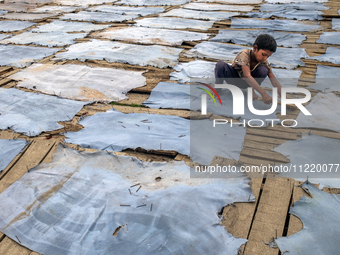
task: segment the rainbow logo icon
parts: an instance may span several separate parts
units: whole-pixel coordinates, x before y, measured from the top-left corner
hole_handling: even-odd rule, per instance
[[[222,107],[222,102],[220,97],[216,90],[211,86],[207,84],[199,82],[196,83],[198,83],[205,86],[211,90],[216,96],[218,98],[221,105]],[[206,92],[213,100],[215,104],[216,106],[217,104],[217,103],[214,96],[212,94],[209,90],[203,88],[197,87],[197,88],[202,90]]]

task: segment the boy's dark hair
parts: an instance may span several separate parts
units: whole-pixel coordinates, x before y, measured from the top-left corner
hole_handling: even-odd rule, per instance
[[[266,50],[270,50],[268,51],[274,52],[276,51],[277,45],[275,40],[271,35],[265,34],[260,34],[256,39],[253,45],[253,46],[257,45],[259,50],[261,49]]]

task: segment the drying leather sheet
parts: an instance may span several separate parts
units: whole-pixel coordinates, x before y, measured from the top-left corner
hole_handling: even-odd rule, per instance
[[[27,140],[5,140],[1,139],[0,142],[0,174],[11,162],[24,148],[27,144]]]
[[[307,181],[301,187],[312,197],[303,196],[299,201],[295,202],[293,207],[290,207],[290,213],[298,217],[303,222],[303,229],[295,234],[288,237],[281,237],[275,240],[282,253],[286,251],[289,254],[299,255],[310,254],[322,254],[329,255],[338,253],[338,237],[340,233],[338,226],[340,223],[338,213],[340,209],[340,195],[329,194],[320,190],[309,182]]]
[[[205,40],[209,38],[208,34],[202,33],[174,30],[160,29],[156,28],[136,27],[131,27],[119,29],[113,27],[101,32],[92,35],[93,38],[108,39],[114,40],[136,42],[140,43],[153,44],[159,44],[175,46],[180,45],[185,41],[190,41]]]
[[[339,160],[338,149],[340,145],[340,140],[318,136],[308,133],[303,133],[301,138],[297,140],[285,142],[274,149],[274,151],[278,152],[290,159],[290,163],[284,165],[292,170],[290,172],[280,173],[280,176],[296,179],[302,181],[307,179],[313,183],[318,183],[323,186],[327,186],[335,188],[340,188],[340,173],[336,164],[339,164]]]
[[[138,17],[138,15],[134,14],[129,14],[125,15],[112,13],[98,12],[79,11],[81,12],[76,13],[72,13],[66,14],[59,19],[66,20],[86,21],[105,22],[120,22],[133,19]]]
[[[57,122],[69,121],[75,114],[79,112],[86,103],[78,101],[63,99],[57,97],[35,93],[26,92],[16,89],[4,89],[0,88],[0,107],[1,111],[0,120],[0,129],[5,129],[10,128],[16,132],[31,136],[35,136],[45,131],[52,131],[62,128],[64,127]]]
[[[190,177],[190,169],[182,162],[159,163],[153,162],[144,162],[131,157],[118,156],[104,152],[87,153],[75,151],[59,146],[51,163],[41,164],[32,169],[0,195],[0,229],[13,240],[20,239],[22,245],[42,254],[60,255],[95,254],[109,254],[113,251],[118,254],[192,254],[203,255],[208,254],[213,250],[216,255],[228,254],[236,255],[239,248],[247,240],[235,238],[225,230],[217,213],[226,205],[236,202],[246,202],[254,197],[249,185],[249,179],[244,176],[236,178],[194,179]]]
[[[340,30],[340,19],[338,18],[333,18],[332,21],[332,29],[335,30]]]
[[[10,37],[13,35],[4,34],[0,34],[0,40],[2,40]]]
[[[86,7],[90,5],[94,5],[108,3],[113,3],[119,1],[117,0],[55,0],[54,2],[58,4],[64,5],[79,6]]]
[[[324,14],[320,11],[314,11],[294,10],[281,10],[283,11],[263,12],[251,12],[247,13],[248,16],[252,18],[262,18],[279,17],[288,19],[303,20],[321,20],[323,19],[322,14]]]
[[[97,60],[104,60],[111,62],[128,63],[132,65],[149,66],[147,65],[163,68],[172,67],[179,63],[178,62],[179,54],[183,49],[172,48],[163,46],[153,45],[146,46],[107,41],[95,40],[91,40],[90,42],[75,44],[68,47],[68,51],[56,55],[55,60],[64,60],[71,59],[69,60],[77,59],[84,62],[88,59]]]
[[[54,49],[38,47],[21,46],[7,45],[0,45],[0,56],[1,54],[0,62],[0,66],[13,66],[21,68],[31,65],[33,62],[37,62],[42,59],[54,54],[61,49]]]
[[[182,154],[191,156],[193,161],[198,162],[208,166],[215,155],[238,160],[241,151],[246,129],[242,127],[229,128],[222,125],[218,126],[220,132],[209,132],[214,124],[209,120],[189,120],[176,116],[149,114],[142,114],[134,113],[126,114],[113,110],[103,113],[98,113],[79,122],[85,128],[77,132],[67,132],[65,141],[69,143],[78,144],[84,148],[91,148],[95,149],[121,151],[128,148],[136,148],[140,147],[147,150],[169,150],[176,151]],[[199,139],[191,139],[198,144],[203,143],[205,146],[193,146],[194,150],[190,151],[190,135]],[[224,135],[228,130],[234,135]],[[208,142],[206,135],[208,132],[210,134]],[[191,127],[197,127],[201,127],[196,129],[191,129]],[[209,152],[205,149],[209,146]]]
[[[175,66],[174,68],[175,72],[170,73],[170,80],[174,80],[179,82],[181,83],[185,83],[190,82],[191,79],[200,79],[198,78],[207,79],[214,79],[214,70],[216,63],[216,62],[207,61],[199,60],[194,60],[196,61],[192,61],[185,63],[181,63]]]
[[[311,116],[305,116],[301,111],[296,119],[299,127],[306,127],[332,130],[340,133],[340,98],[334,94],[330,93],[324,94],[319,92],[305,108],[313,115]]]
[[[340,45],[340,32],[323,32],[320,36],[320,37],[316,42],[316,43],[331,44]]]
[[[173,9],[165,13],[159,14],[159,16],[166,17],[172,17],[170,16],[186,18],[198,19],[216,21],[225,20],[229,19],[234,16],[236,16],[240,14],[239,12],[217,12],[209,11],[211,12],[205,11],[200,11],[184,9]]]
[[[52,32],[44,33],[30,32],[26,32],[12,37],[10,39],[4,40],[0,42],[2,44],[6,44],[10,43],[15,44],[32,44],[51,47],[58,46],[64,46],[76,43],[75,39],[85,38],[84,37],[88,34],[86,33],[75,33],[71,34],[63,32]]]
[[[339,82],[340,76],[340,68],[336,67],[325,66],[321,65],[317,65],[317,69],[315,79],[316,77],[316,83],[312,85],[307,88],[319,90],[325,93],[331,92],[335,91],[340,92]]]
[[[78,7],[64,6],[52,6],[46,5],[44,6],[30,10],[29,11],[33,13],[68,13],[73,12],[78,9],[79,9]]]
[[[40,91],[48,94],[57,95],[64,98],[92,101],[103,101],[107,102],[123,100],[127,98],[125,94],[132,89],[146,85],[146,78],[142,76],[143,72],[129,71],[119,69],[95,67],[91,67],[83,65],[74,65],[70,64],[62,65],[35,64],[9,77],[15,80],[19,80],[18,87],[23,87]]]
[[[132,5],[141,6],[156,5],[154,6],[161,5],[181,5],[186,3],[190,1],[191,0],[122,0],[118,3],[125,5]]]
[[[325,54],[323,54],[319,56],[313,57],[309,57],[309,59],[314,59],[319,61],[330,62],[336,64],[340,64],[340,48],[331,47],[327,47]],[[338,44],[340,44],[339,42]]]
[[[55,20],[50,23],[38,26],[37,28],[31,30],[34,32],[89,32],[97,30],[100,30],[108,27],[111,25],[96,25],[91,23],[85,22],[72,22]]]
[[[263,0],[198,0],[195,2],[202,2],[211,3],[215,3],[232,4],[259,4],[263,2]]]
[[[255,7],[251,6],[234,5],[216,4],[196,3],[190,3],[188,4],[183,6],[183,8],[188,9],[203,11],[233,11],[246,12],[253,11],[251,10]]]
[[[19,31],[30,27],[36,24],[37,23],[32,22],[22,21],[9,21],[5,20],[7,21],[0,21],[0,31],[3,32],[8,32]]]
[[[258,35],[263,34],[268,34],[274,37],[278,46],[289,47],[298,47],[307,37],[304,35],[294,33],[290,33],[278,32],[270,30],[236,30],[220,29],[218,34],[214,37],[208,41],[220,42],[224,42],[226,43],[230,42],[241,45],[245,45],[252,46]]]
[[[289,20],[270,20],[250,19],[231,19],[232,21],[231,28],[262,28],[274,30],[292,31],[299,32],[304,32],[313,31],[318,29],[321,27],[318,23],[311,24],[308,22]]]
[[[0,18],[17,20],[30,21],[39,20],[49,18],[56,16],[56,14],[38,13],[7,13],[7,14],[0,16]]]
[[[233,61],[238,53],[245,49],[249,49],[249,47],[238,46],[234,45],[227,44],[214,42],[203,42],[198,44],[193,48],[182,55],[191,58],[211,58],[219,60]],[[299,59],[303,58],[307,58],[308,56],[305,50],[301,48],[277,48],[276,52],[268,59],[268,61],[272,67],[281,67],[289,69],[293,69],[299,65],[304,67],[305,63]]]
[[[143,18],[145,19],[136,20],[137,23],[134,25],[139,26],[147,27],[160,28],[181,29],[185,29],[189,28],[193,29],[206,30],[212,28],[214,21],[208,21],[198,20],[179,18],[166,18],[159,17],[155,18]]]
[[[158,13],[161,13],[165,11],[165,7],[137,7],[117,6],[103,5],[101,6],[97,6],[89,8],[88,10],[92,11],[96,11],[109,13],[124,14],[129,14],[134,15],[145,16]]]
[[[279,4],[285,3],[283,4],[290,3],[324,3],[329,1],[327,0],[265,0],[265,2],[271,3],[275,4],[273,3],[281,3]]]

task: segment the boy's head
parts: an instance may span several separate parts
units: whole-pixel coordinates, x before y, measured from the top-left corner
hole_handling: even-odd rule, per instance
[[[253,49],[254,55],[257,61],[258,62],[262,62],[266,61],[268,57],[272,55],[276,50],[277,46],[275,39],[271,36],[267,34],[260,34],[256,39],[253,45]]]

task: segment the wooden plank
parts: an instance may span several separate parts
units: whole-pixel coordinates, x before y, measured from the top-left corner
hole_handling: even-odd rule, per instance
[[[1,170],[0,177],[0,181],[5,176],[18,161],[22,156],[28,149],[30,145],[29,143],[29,145],[25,147],[25,148],[22,152],[15,156],[15,157],[7,166],[2,172]]]
[[[245,249],[244,255],[252,255],[256,254],[267,255],[276,255],[279,253],[279,249],[274,249],[264,243],[264,241],[268,243],[272,240],[273,237],[279,237],[283,234],[290,201],[294,182],[290,179],[284,178],[267,178],[263,188],[259,203]]]
[[[8,83],[12,81],[12,79],[6,78],[2,78],[4,79],[0,80],[0,86],[6,85]]]
[[[281,132],[279,131],[271,130],[267,128],[247,128],[247,134],[260,135],[260,136],[277,138],[284,139],[292,140],[296,140],[300,138],[299,134]]]
[[[235,237],[240,238],[248,238],[249,232],[251,226],[260,192],[262,183],[262,178],[251,178],[251,188],[255,196],[256,201],[247,203],[235,203],[224,208],[222,216],[223,216],[222,224],[225,226],[226,230],[230,233]]]
[[[245,139],[246,140],[254,141],[255,142],[268,143],[276,145],[279,145],[287,141],[289,141],[289,139],[274,138],[259,136],[258,135],[246,134]]]
[[[0,181],[0,193],[1,193],[12,184],[19,179],[26,173],[28,169],[35,167],[38,164],[44,159],[46,155],[51,149],[55,142],[50,140],[34,140],[28,149],[20,159],[4,177]]]
[[[7,237],[5,237],[3,241],[0,242],[0,254],[3,255],[28,255],[32,252],[30,250],[24,247]]]
[[[290,214],[287,236],[289,236],[298,232],[303,228],[303,225],[300,219],[295,216],[291,214]],[[303,182],[297,181],[295,181],[293,191],[292,204],[300,200],[302,196],[306,195],[306,194],[300,186]]]
[[[262,182],[262,175],[258,175],[258,178],[251,178],[251,188],[255,196],[256,200],[255,202],[237,203],[224,207],[222,215],[223,217],[222,223],[225,227],[227,231],[236,237],[243,238],[248,238],[249,231],[255,211],[257,203],[256,201],[259,199]],[[218,165],[222,166],[227,165],[236,165],[237,161],[221,157],[215,156],[212,161],[210,165]]]
[[[253,148],[245,147],[244,149],[243,147],[241,154],[244,156],[253,157],[257,159],[262,159],[279,163],[289,163],[290,161],[290,160],[281,154],[277,152],[269,150],[265,150]]]

